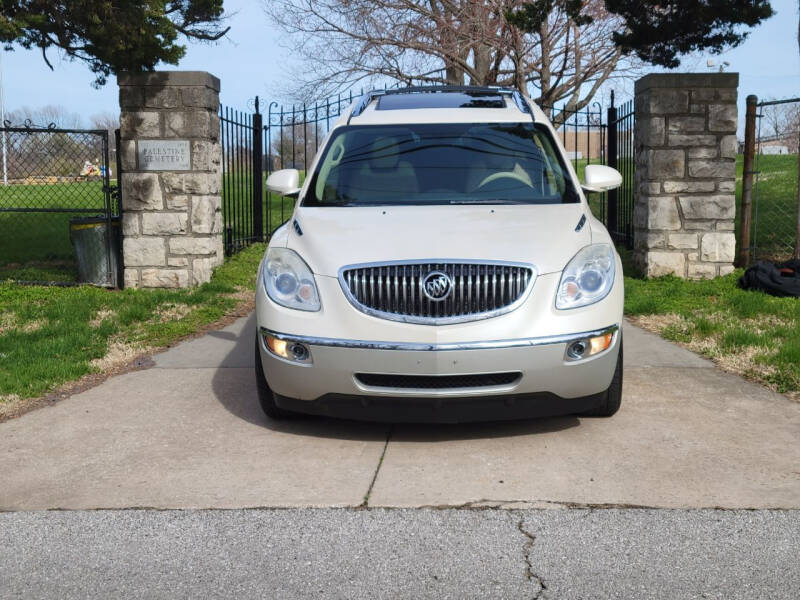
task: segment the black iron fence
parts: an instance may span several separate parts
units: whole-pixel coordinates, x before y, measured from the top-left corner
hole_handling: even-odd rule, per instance
[[[116,248],[119,242],[118,203],[112,184],[112,174],[109,163],[109,136],[106,130],[61,129],[55,126],[39,127],[27,122],[18,127],[4,122],[0,132],[0,280],[68,285],[82,282],[114,286],[117,280]]]
[[[352,92],[312,104],[281,106],[274,102],[268,104],[266,114],[262,112],[259,98],[255,98],[254,113],[238,111],[226,106],[220,106],[221,137],[223,164],[222,204],[224,227],[224,244],[228,255],[254,242],[268,240],[274,231],[288,220],[294,208],[294,199],[267,192],[264,183],[271,171],[287,168],[299,169],[302,179],[323,139],[335,121],[359,95]]]
[[[274,170],[292,168],[299,170],[303,180],[317,151],[331,127],[353,102],[364,94],[351,92],[313,103],[283,106],[271,101],[264,113],[257,97],[252,112],[241,112],[222,105],[220,112],[223,161],[223,199],[224,239],[226,252],[230,254],[255,241],[266,241],[277,228],[288,220],[294,208],[294,199],[271,194],[264,189],[265,177]],[[612,113],[606,113],[600,104],[596,103],[577,111],[556,107],[545,107],[580,178],[587,164],[605,164],[610,158],[608,152],[610,131],[603,118]],[[608,224],[617,240],[632,244],[633,178],[633,105],[631,101],[620,107],[620,116],[614,118],[614,136],[618,141],[614,155],[615,163],[623,173],[625,182],[622,190],[616,195],[592,194],[589,200],[591,208],[598,218]]]
[[[261,240],[255,220],[257,206],[254,181],[262,179],[261,170],[254,162],[256,130],[254,115],[234,110],[227,107],[220,107],[222,159],[222,212],[224,217],[223,236],[226,253],[230,254],[255,241]]]
[[[634,104],[632,99],[619,106],[615,106],[615,99],[612,91],[610,107],[604,111],[598,101],[582,110],[572,111],[562,108],[544,108],[552,122],[556,124],[557,133],[580,179],[583,180],[585,167],[591,164],[604,164],[618,169],[622,175],[623,181],[621,188],[605,193],[591,193],[588,197],[589,205],[596,217],[605,224],[615,241],[633,247],[634,171],[635,167],[634,152]]]
[[[600,103],[596,102],[589,107],[577,111],[555,107],[542,107],[554,124],[560,140],[573,164],[578,170],[578,175],[583,176],[582,168],[589,164],[600,164],[605,160],[606,142],[606,125],[603,119],[603,111]]]
[[[739,196],[741,209],[737,211],[738,266],[746,266],[756,260],[782,261],[792,257],[800,259],[800,98],[760,101],[752,94],[747,99],[743,153],[741,168],[742,186]]]
[[[600,104],[596,102],[590,106],[578,111],[569,110],[563,107],[542,107],[545,112],[554,124],[558,136],[579,178],[583,181],[585,168],[588,164],[606,164],[607,127],[603,120],[604,114]],[[604,222],[606,218],[606,194],[592,193],[587,198],[591,209],[597,218]]]
[[[275,102],[268,104],[264,133],[267,152],[269,169],[294,168],[305,171],[310,164],[323,139],[333,124],[355,100],[362,96],[363,92],[354,94],[352,91],[347,94],[334,97],[312,104],[305,104],[282,106]]]
[[[633,100],[629,100],[618,107],[614,105],[614,97],[612,92],[611,105],[608,109],[607,121],[608,133],[607,156],[606,164],[617,169],[621,173],[623,180],[621,187],[606,194],[603,220],[612,236],[618,242],[623,242],[629,247],[633,247],[633,215],[635,199],[635,186],[634,182],[635,156],[634,134],[635,114]]]

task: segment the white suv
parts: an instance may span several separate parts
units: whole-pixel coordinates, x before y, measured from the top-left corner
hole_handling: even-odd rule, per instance
[[[623,286],[621,263],[606,228],[592,216],[583,191],[605,191],[621,184],[619,172],[601,165],[587,166],[582,187],[547,117],[533,102],[511,89],[430,87],[373,92],[354,104],[329,132],[301,188],[297,170],[272,172],[267,181],[269,191],[299,198],[291,219],[274,233],[259,271],[256,293],[256,372],[261,405],[268,417],[281,418],[296,412],[385,421],[454,421],[511,419],[573,413],[609,416],[617,411],[621,399]]]

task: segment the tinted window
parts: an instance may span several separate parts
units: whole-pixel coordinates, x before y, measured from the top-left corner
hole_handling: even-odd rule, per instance
[[[532,123],[470,124],[426,124],[375,126],[351,126],[336,130],[331,138],[314,174],[303,203],[312,206],[433,204],[546,204],[578,202],[578,198],[548,131]]]

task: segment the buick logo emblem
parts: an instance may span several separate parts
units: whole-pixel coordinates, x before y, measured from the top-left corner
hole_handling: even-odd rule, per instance
[[[422,288],[425,296],[431,300],[436,302],[445,300],[451,294],[453,287],[452,281],[448,275],[439,271],[432,271],[423,280]]]

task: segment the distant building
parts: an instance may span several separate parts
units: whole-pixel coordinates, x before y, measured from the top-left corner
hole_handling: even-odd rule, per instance
[[[789,148],[784,145],[761,144],[761,154],[766,155],[780,155],[789,154]]]
[[[798,150],[798,136],[796,130],[782,135],[765,136],[756,141],[756,152],[765,155],[779,155],[796,154]],[[740,141],[738,147],[740,155],[744,153],[744,141]]]
[[[557,130],[557,135],[562,142],[569,158],[573,160],[578,160],[586,158],[591,159],[599,159],[603,155],[605,140],[604,132],[598,128],[592,128],[588,129],[584,126],[579,126],[576,132],[570,125],[566,125]]]

